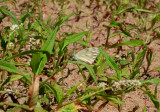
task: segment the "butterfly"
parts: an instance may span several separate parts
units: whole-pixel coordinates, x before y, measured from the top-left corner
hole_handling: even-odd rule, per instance
[[[80,52],[74,53],[73,54],[73,59],[78,61],[82,61],[87,63],[92,64],[98,55],[100,53],[98,48],[96,47],[92,47],[90,48],[86,48],[82,50],[78,51]]]

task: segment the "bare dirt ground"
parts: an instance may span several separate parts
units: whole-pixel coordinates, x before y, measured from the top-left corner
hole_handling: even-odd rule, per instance
[[[88,30],[88,29],[93,31],[91,42],[92,47],[93,46],[99,46],[104,45],[107,35],[107,30],[102,26],[107,25],[110,23],[111,16],[110,18],[110,10],[105,10],[104,6],[100,6],[100,8],[98,9],[94,7],[97,6],[93,3],[91,7],[87,7],[85,6],[89,5],[89,0],[86,0],[84,5],[80,6],[77,5],[74,1],[70,2],[65,13],[66,15],[76,11],[81,10],[82,14],[78,17],[79,16],[75,15],[68,20],[61,28],[62,29],[58,32],[60,33],[65,32],[77,32],[75,33],[82,31],[79,29]],[[145,105],[147,108],[147,112],[158,112],[149,97],[139,90],[137,90],[126,94],[126,95],[124,99],[125,105],[123,105],[122,112],[133,112],[134,108],[138,107],[138,109],[134,112],[142,112],[142,111]],[[43,16],[42,14],[44,20],[51,16],[52,21],[53,20],[57,18],[59,14],[59,10],[61,10],[59,6],[56,6],[49,1],[48,3],[46,2],[44,6],[43,5],[41,9],[42,11]],[[24,12],[25,10],[25,4],[30,3],[26,0],[17,0],[16,7],[12,4],[5,2],[2,5],[0,2],[0,6],[5,5],[7,5],[10,10],[19,18],[20,14]],[[77,84],[82,80],[83,80],[80,74],[77,73],[79,72],[75,70],[72,73],[63,83],[67,86],[70,87]],[[150,47],[154,48],[154,54],[156,54],[156,56],[152,64],[151,69],[160,66],[160,44],[156,44],[160,42],[159,40],[157,40],[150,45]],[[117,109],[110,105],[106,105],[100,112],[118,112]],[[127,14],[122,20],[132,24],[136,23],[132,20],[133,15]],[[0,29],[1,29],[6,26],[11,26],[11,23],[9,17],[8,19],[6,18],[0,25]],[[120,38],[121,37],[117,36],[109,40],[109,44],[112,44],[117,42]],[[110,49],[106,51],[111,55],[109,56],[111,56],[115,54],[116,49]],[[66,69],[64,71],[64,76],[66,71],[67,73],[67,69],[73,68],[75,66],[72,64],[68,64]],[[159,78],[160,76],[159,72],[154,72],[149,75],[154,76]],[[158,98],[160,102],[160,86],[158,86]],[[75,50],[79,50],[83,47],[79,46],[76,46]],[[61,73],[57,73],[56,78],[61,77]],[[68,47],[68,49],[72,49],[74,45],[72,45]],[[155,88],[155,85],[151,85],[150,88]],[[109,16],[105,17],[104,16],[107,12]],[[99,106],[97,104],[97,107],[95,105],[95,109]],[[69,25],[73,26],[71,27],[67,26]],[[23,102],[23,99],[21,99],[21,102]],[[101,102],[99,102],[100,106]]]

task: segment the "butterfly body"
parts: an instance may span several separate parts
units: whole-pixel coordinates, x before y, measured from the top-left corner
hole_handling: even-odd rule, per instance
[[[90,48],[86,48],[82,50],[81,50],[78,52],[74,54],[73,55],[73,59],[79,61],[81,61],[92,64],[98,55],[99,53],[99,49],[96,47],[92,47]]]

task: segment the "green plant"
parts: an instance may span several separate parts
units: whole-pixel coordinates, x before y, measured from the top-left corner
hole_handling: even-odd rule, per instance
[[[104,108],[105,105],[109,104],[115,107],[118,111],[122,111],[122,107],[124,103],[123,99],[128,92],[133,91],[137,88],[141,90],[148,95],[154,104],[156,109],[160,111],[160,103],[157,99],[157,87],[160,82],[160,78],[151,77],[146,80],[142,80],[143,76],[144,76],[152,71],[160,70],[159,66],[151,71],[150,68],[155,56],[153,50],[148,46],[154,41],[158,39],[160,35],[159,28],[159,9],[158,5],[155,5],[157,10],[155,11],[147,9],[147,6],[150,2],[146,0],[132,1],[130,5],[128,0],[124,1],[116,0],[111,0],[107,1],[103,0],[96,0],[97,5],[105,5],[106,9],[112,14],[110,19],[103,22],[109,21],[109,25],[103,25],[103,30],[107,31],[106,42],[98,48],[100,52],[94,64],[90,65],[84,62],[72,60],[72,54],[75,50],[69,51],[67,47],[74,43],[79,44],[84,47],[88,47],[94,31],[86,31],[82,28],[82,32],[77,33],[73,32],[64,32],[63,34],[59,34],[61,27],[68,19],[76,14],[79,16],[85,12],[81,11],[75,12],[65,16],[65,12],[70,2],[66,1],[52,1],[58,8],[58,4],[63,9],[59,16],[56,19],[54,25],[47,25],[52,21],[42,21],[42,10],[39,9],[39,13],[38,17],[34,16],[35,12],[35,7],[39,7],[39,0],[33,3],[32,10],[27,7],[26,8],[25,14],[21,14],[20,20],[10,11],[7,6],[1,6],[0,9],[1,14],[0,23],[7,17],[11,19],[13,26],[7,26],[1,30],[1,41],[0,80],[0,109],[7,111],[13,110],[14,111],[18,110],[25,111],[56,111],[60,112],[69,111],[77,112],[78,110],[93,111],[99,111]],[[83,80],[79,82],[70,88],[64,85],[63,81],[67,79],[75,69],[82,75]],[[136,16],[132,19],[138,24],[129,24],[122,21],[128,12]],[[22,83],[23,87],[28,94],[24,94],[19,90],[6,89],[7,87],[14,88],[14,82]],[[70,62],[78,67],[69,69],[65,76],[63,73],[64,70]],[[118,42],[111,45],[108,40],[113,38],[118,35],[120,37]],[[3,97],[6,93],[12,96],[12,102],[5,102]],[[105,51],[111,49],[117,49],[115,55],[111,56]],[[25,96],[25,100],[22,106],[15,97],[20,98]],[[30,63],[21,61],[19,61],[29,55]],[[154,94],[149,87],[150,84],[156,84]],[[82,6],[85,1],[81,0],[77,0],[79,6]],[[100,100],[102,103],[97,110],[94,108]],[[58,73],[62,73],[59,79],[55,78]],[[147,64],[145,67],[143,64],[146,59]],[[153,17],[147,17],[150,13]],[[55,107],[51,108],[52,102]],[[94,1],[91,0],[90,7]],[[113,71],[111,75],[108,70]],[[73,96],[75,97],[71,100],[69,99]],[[3,106],[7,104],[7,108]],[[145,106],[143,111],[146,111]],[[81,38],[85,37],[85,39]],[[94,13],[99,14],[95,12]]]

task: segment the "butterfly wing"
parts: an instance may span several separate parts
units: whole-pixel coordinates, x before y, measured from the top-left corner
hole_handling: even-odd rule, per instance
[[[78,60],[86,62],[92,64],[96,58],[99,53],[99,51],[97,47],[90,47],[92,48],[87,48],[80,51],[75,54],[74,55],[75,59]]]

